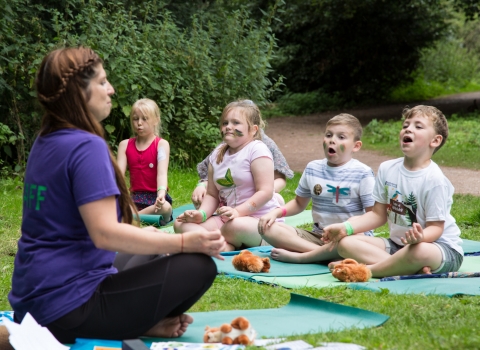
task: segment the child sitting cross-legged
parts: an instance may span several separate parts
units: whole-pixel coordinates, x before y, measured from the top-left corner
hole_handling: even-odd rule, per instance
[[[381,164],[377,176],[373,195],[375,202],[373,210],[361,216],[352,218],[345,222],[325,227],[323,240],[337,244],[337,252],[344,258],[350,258],[367,265],[374,277],[381,277],[412,274],[456,272],[463,262],[463,250],[461,246],[460,231],[450,213],[454,188],[438,166],[430,157],[444,145],[448,135],[447,120],[441,111],[434,107],[421,105],[410,109],[405,109],[403,113],[404,123],[399,137],[400,147],[405,157],[387,161]],[[386,221],[389,225],[390,239],[352,235],[352,234],[382,226]],[[332,262],[330,266],[333,270],[338,262]]]
[[[264,125],[258,106],[250,100],[240,100],[229,103],[224,109],[220,121],[220,131],[224,142],[216,148],[209,158],[208,173],[208,185],[206,194],[198,210],[189,210],[177,217],[174,227],[176,233],[203,230],[207,231],[219,229],[227,242],[225,250],[229,251],[268,244],[263,240],[258,231],[258,220],[264,214],[279,206],[279,202],[274,195],[274,167],[272,155],[268,148],[261,140],[260,130]]]
[[[263,235],[263,239],[275,247],[271,253],[271,257],[276,260],[290,262],[305,263],[313,261],[328,261],[341,258],[333,244],[324,244],[322,240],[323,228],[328,225],[346,220],[355,215],[361,215],[372,209],[374,202],[372,196],[374,181],[373,171],[368,166],[352,158],[353,154],[361,149],[362,127],[358,119],[349,114],[340,114],[328,120],[323,141],[323,146],[326,158],[310,162],[303,173],[296,190],[296,197],[283,207],[274,209],[259,220],[259,232]],[[305,210],[311,198],[312,202],[312,216],[314,224],[312,231],[295,228],[283,223],[274,221],[280,217],[295,215]],[[365,235],[372,235],[371,231],[365,230]]]
[[[134,203],[140,214],[159,214],[165,218],[164,224],[171,221],[172,207],[172,199],[168,193],[168,171],[170,147],[168,141],[160,137],[161,122],[159,106],[153,100],[145,98],[137,101],[133,104],[130,116],[131,126],[135,137],[120,142],[118,149],[117,162],[122,172],[126,173],[127,165],[130,172],[131,194]]]

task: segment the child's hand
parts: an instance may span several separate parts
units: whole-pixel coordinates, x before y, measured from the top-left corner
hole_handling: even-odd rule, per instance
[[[413,223],[412,228],[408,230],[405,234],[405,238],[401,237],[401,240],[403,244],[417,244],[423,241],[424,238],[423,229],[420,224],[416,223]]]
[[[155,212],[163,210],[162,209],[162,208],[166,201],[165,197],[165,193],[167,193],[163,190],[159,190],[157,194],[157,198],[155,204]]]
[[[225,222],[231,220],[240,216],[238,212],[235,208],[232,208],[227,206],[223,206],[219,208],[216,210],[217,214],[221,216],[222,221]]]
[[[322,240],[326,243],[335,243],[339,241],[343,238],[347,236],[346,228],[344,224],[342,223],[338,223],[340,224],[334,224],[326,226],[323,230]]]
[[[201,212],[197,210],[187,210],[182,214],[178,216],[176,220],[180,222],[189,223],[198,223],[196,224],[202,223],[203,217],[203,216]]]
[[[191,200],[194,205],[196,209],[199,209],[202,203],[207,191],[205,186],[197,186],[192,194]]]
[[[264,234],[265,230],[271,227],[272,224],[276,222],[277,217],[276,212],[275,214],[273,209],[272,211],[262,216],[259,220],[258,227],[258,231],[260,235]]]

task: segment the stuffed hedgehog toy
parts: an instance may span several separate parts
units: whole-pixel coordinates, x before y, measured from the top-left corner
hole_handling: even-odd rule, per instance
[[[212,328],[206,325],[203,341],[206,343],[220,343],[229,345],[234,344],[252,345],[256,336],[256,332],[251,326],[249,322],[246,318],[242,317],[237,317],[229,324],[224,324],[219,327]]]
[[[263,272],[269,272],[270,268],[270,260],[268,257],[264,258],[254,255],[251,251],[247,250],[242,250],[239,254],[233,257],[232,262],[233,265],[236,270],[247,272],[256,272],[254,273]]]
[[[370,269],[364,264],[360,264],[353,259],[345,259],[340,263],[334,266],[332,273],[333,276],[343,282],[365,282],[369,280],[372,276]]]

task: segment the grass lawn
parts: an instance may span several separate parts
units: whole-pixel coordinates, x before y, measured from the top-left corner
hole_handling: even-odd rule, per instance
[[[410,295],[390,295],[386,289],[380,293],[350,290],[344,287],[318,289],[308,288],[289,290],[264,284],[258,284],[219,276],[212,287],[190,311],[200,311],[239,309],[255,309],[279,307],[287,304],[291,292],[389,315],[390,319],[380,327],[361,330],[351,329],[346,331],[309,334],[291,337],[290,339],[302,339],[317,347],[322,342],[350,342],[362,345],[370,349],[478,349],[480,345],[479,323],[480,319],[480,297],[459,296],[452,298],[440,296]],[[17,179],[0,179],[0,239],[2,243],[0,247],[0,310],[11,310],[6,296],[10,290],[14,256],[21,222],[22,182]],[[452,213],[462,230],[462,237],[480,241],[480,197],[465,195],[455,195]],[[194,171],[169,170],[169,183],[176,206],[188,203],[197,179]],[[287,201],[294,198],[294,191],[301,174],[296,174],[282,193]],[[451,140],[457,139],[457,120],[451,120]],[[457,159],[452,156],[444,158],[444,165],[456,166]],[[471,147],[468,140],[460,138],[459,147]],[[462,133],[474,132],[467,127]],[[218,320],[220,324],[230,320]],[[382,126],[390,129],[391,124]],[[447,150],[446,146],[438,155]],[[395,125],[397,136],[399,128]],[[395,138],[394,145],[398,148]]]
[[[198,311],[279,307],[288,303],[290,291],[292,292],[385,314],[391,317],[383,326],[371,329],[311,334],[293,337],[290,339],[303,339],[313,345],[323,342],[352,342],[374,349],[405,349],[418,348],[429,349],[478,348],[480,337],[477,327],[480,309],[480,298],[463,296],[452,298],[437,296],[414,295],[398,296],[388,294],[388,292],[376,293],[365,291],[354,291],[343,287],[323,289],[304,288],[293,290],[252,283],[237,279],[232,279],[219,276],[213,286],[191,310]],[[14,257],[21,219],[21,184],[18,180],[4,179],[0,181],[0,191],[2,198],[0,205],[0,238],[2,242],[0,249],[0,310],[11,310],[7,297],[9,291]],[[453,213],[462,229],[464,238],[480,240],[480,198],[466,195],[455,195]],[[187,204],[190,190],[194,187],[196,180],[194,172],[172,171],[170,176],[172,183],[172,194],[176,204]],[[287,200],[293,198],[295,186],[299,178],[297,173],[295,179],[290,181],[284,193]]]

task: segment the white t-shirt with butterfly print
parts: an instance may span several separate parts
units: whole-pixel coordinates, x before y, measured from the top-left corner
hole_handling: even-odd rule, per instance
[[[296,195],[300,197],[312,199],[312,216],[313,220],[318,226],[314,231],[318,230],[322,231],[324,227],[331,224],[344,222],[350,217],[365,214],[365,208],[374,206],[372,194],[375,181],[372,169],[366,165],[355,159],[352,159],[344,165],[336,167],[332,167],[327,164],[327,159],[322,159],[309,162],[303,173],[296,190]],[[367,231],[366,235],[373,235],[373,231]]]

